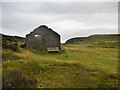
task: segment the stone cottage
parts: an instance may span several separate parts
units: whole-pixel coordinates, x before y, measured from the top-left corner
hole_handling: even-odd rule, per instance
[[[40,51],[53,52],[59,52],[60,50],[60,35],[54,31],[50,28],[46,27],[48,26],[43,25],[41,26],[40,26],[32,31],[32,32],[29,33],[31,34],[27,34],[26,37],[26,45],[28,49],[30,48],[35,49]]]

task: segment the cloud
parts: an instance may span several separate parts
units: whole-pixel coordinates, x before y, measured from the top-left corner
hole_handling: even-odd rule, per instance
[[[117,30],[118,24],[118,6],[116,2],[40,2],[38,3],[34,2],[30,3],[26,2],[18,2],[20,3],[12,2],[3,2],[2,5],[2,11],[3,9],[2,17],[3,29],[2,33],[8,34],[21,36],[25,37],[25,35],[40,25],[42,25],[44,24],[51,28],[55,31],[59,33],[62,37],[62,42],[71,37],[80,36],[87,36],[91,34],[98,33],[117,33],[118,29]]]
[[[18,1],[14,0],[0,0],[3,2],[118,2],[120,0],[16,0]]]

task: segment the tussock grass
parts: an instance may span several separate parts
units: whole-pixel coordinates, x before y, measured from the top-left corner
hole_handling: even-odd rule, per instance
[[[117,37],[115,40],[109,36],[107,36],[107,41],[103,43],[99,37],[97,39],[97,43],[95,38],[90,39],[89,42],[85,41],[85,43],[77,44],[62,44],[62,51],[59,53],[51,53],[41,52],[33,50],[27,50],[25,47],[25,43],[21,41],[20,42],[20,43],[16,41],[18,44],[19,51],[17,52],[7,48],[3,49],[3,55],[2,53],[3,59],[2,69],[3,79],[3,88],[118,88],[118,77],[120,77],[118,74],[118,50],[116,40],[117,42]],[[106,39],[106,35],[102,38],[106,40]],[[111,40],[115,42],[110,42]]]

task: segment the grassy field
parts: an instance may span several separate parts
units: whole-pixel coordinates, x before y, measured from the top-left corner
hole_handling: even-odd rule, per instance
[[[3,62],[2,66],[3,74],[3,87],[6,88],[34,88],[118,88],[118,49],[116,43],[115,45],[111,44],[115,47],[103,47],[103,45],[102,45],[98,47],[97,44],[87,44],[81,43],[83,44],[61,44],[62,50],[60,53],[49,53],[41,52],[33,50],[29,50],[19,47],[18,51],[15,51],[7,48],[3,49]]]

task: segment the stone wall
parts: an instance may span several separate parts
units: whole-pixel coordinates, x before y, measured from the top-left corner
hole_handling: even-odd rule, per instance
[[[51,29],[46,26],[42,25],[44,26],[37,27],[39,28],[34,29],[34,31],[29,34],[26,35],[26,42],[27,48],[31,48],[36,49],[40,51],[47,51],[47,47],[58,47],[60,51],[60,35]]]

